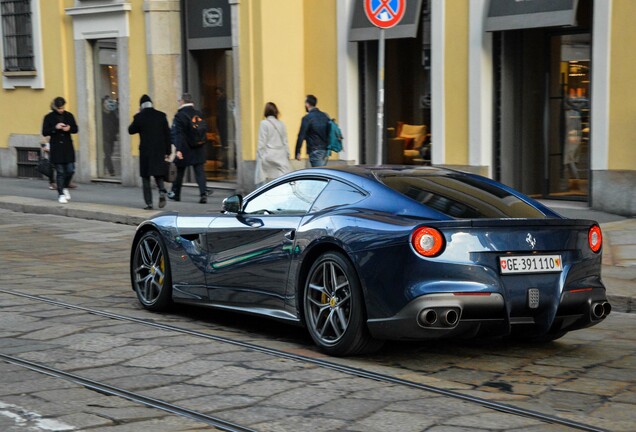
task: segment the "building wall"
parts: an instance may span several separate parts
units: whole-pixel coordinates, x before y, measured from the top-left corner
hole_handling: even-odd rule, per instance
[[[593,143],[592,165],[593,171],[590,203],[593,208],[632,217],[636,215],[636,149],[632,140],[636,134],[636,107],[628,95],[636,68],[636,59],[633,54],[633,42],[636,38],[636,30],[631,22],[636,13],[636,2],[628,0],[613,0],[609,2],[601,2],[597,0],[595,4],[595,38],[599,42],[599,48],[594,54],[594,67],[597,72],[593,84],[593,104],[600,108],[592,113]],[[609,31],[609,35],[600,33]]]
[[[636,39],[636,28],[633,24],[633,20],[636,15],[636,3],[632,0],[613,0],[612,9],[610,66],[609,127],[609,152],[608,169],[613,170],[636,170],[636,147],[634,143],[636,135],[636,105],[630,95],[636,71],[636,58],[634,51],[633,43]]]
[[[44,74],[44,88],[36,90],[29,87],[17,87],[13,89],[0,89],[2,104],[0,104],[0,148],[7,148],[9,144],[9,138],[11,134],[40,135],[42,120],[49,110],[51,101],[58,96],[64,97],[67,101],[67,107],[69,111],[74,112],[76,99],[74,81],[75,73],[74,64],[72,31],[69,31],[69,21],[64,15],[64,8],[74,5],[72,0],[39,0],[39,12],[41,27],[41,36],[44,70],[37,70],[38,74]]]
[[[254,0],[239,3],[240,23],[240,71],[239,75],[241,90],[242,150],[245,161],[254,161],[256,154],[258,127],[263,117],[263,109],[266,102],[275,102],[281,113],[280,119],[287,125],[290,152],[292,157],[301,120],[305,114],[304,101],[306,94],[312,93],[318,97],[320,109],[337,116],[337,61],[336,38],[336,0],[307,0],[300,2],[296,0]]]
[[[445,42],[444,71],[445,79],[444,84],[445,112],[444,116],[445,120],[444,140],[445,150],[445,165],[462,166],[468,166],[468,53],[469,7],[468,0],[455,0],[450,2],[445,2],[445,15],[444,36]]]
[[[128,47],[128,53],[130,92],[129,97],[124,97],[120,93],[120,103],[127,103],[129,108],[129,118],[120,117],[120,123],[125,124],[126,128],[132,121],[133,116],[139,111],[139,100],[142,95],[149,93],[149,84],[150,78],[148,65],[150,60],[147,51],[147,36],[159,37],[161,29],[156,28],[154,32],[147,31],[144,9],[145,0],[133,0],[131,10],[129,14],[129,25],[130,31]],[[132,156],[137,157],[139,154],[138,148],[139,144],[139,134],[130,136],[130,147]],[[176,105],[176,101],[172,103],[173,106],[161,106],[154,94],[150,94],[156,108],[160,110],[165,111],[170,115],[169,109]]]
[[[144,26],[139,26],[145,41],[147,72],[147,83],[148,91],[156,108],[166,112],[169,117],[178,109],[177,101],[180,95],[182,83],[181,62],[181,33],[182,35],[179,0],[144,0],[143,8],[145,17]],[[138,92],[134,91],[132,99],[133,103]],[[136,32],[134,38],[138,37]]]
[[[318,107],[332,117],[336,117],[338,108],[337,81],[337,55],[336,0],[325,1],[321,0],[304,0],[304,31],[305,53],[304,69],[305,83],[304,93],[313,94],[318,98]],[[302,99],[297,104],[303,109],[304,94]]]

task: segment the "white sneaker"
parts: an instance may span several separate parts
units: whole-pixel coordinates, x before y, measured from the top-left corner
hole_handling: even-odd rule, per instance
[[[60,203],[64,203],[64,204],[68,203],[68,201],[66,197],[64,196],[66,195],[59,195],[58,202]]]
[[[65,188],[64,190],[63,188],[63,193],[65,198],[67,201],[71,199],[71,196],[69,190]]]

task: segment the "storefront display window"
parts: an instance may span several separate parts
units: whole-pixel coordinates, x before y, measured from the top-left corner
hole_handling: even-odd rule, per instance
[[[117,53],[117,45],[115,40],[108,39],[96,42],[95,54],[96,58],[95,73],[95,100],[99,102],[96,107],[97,143],[97,173],[99,178],[121,178],[121,149],[119,135],[119,95]]]
[[[549,146],[550,156],[549,160],[550,170],[549,196],[558,197],[568,196],[573,197],[584,197],[588,195],[589,183],[590,127],[590,34],[585,34],[554,36],[552,41],[550,97],[550,135]]]

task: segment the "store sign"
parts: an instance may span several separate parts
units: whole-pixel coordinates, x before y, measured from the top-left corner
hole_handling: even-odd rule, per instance
[[[576,25],[576,13],[578,5],[578,0],[490,0],[488,15],[486,22],[486,31],[496,31],[532,28],[574,26]]]
[[[187,43],[189,50],[231,48],[231,12],[228,0],[189,0],[184,2],[185,8]]]
[[[218,27],[223,27],[223,8],[210,8],[202,10],[203,28]]]

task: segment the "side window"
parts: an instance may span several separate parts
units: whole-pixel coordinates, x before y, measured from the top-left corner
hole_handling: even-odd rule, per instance
[[[244,212],[250,214],[303,214],[307,213],[315,199],[325,187],[327,183],[325,180],[309,179],[304,179],[287,182],[267,190],[255,197],[251,198],[244,208]]]
[[[336,180],[331,180],[315,202],[311,209],[312,212],[319,211],[334,207],[353,204],[364,199],[366,195],[356,188]]]

